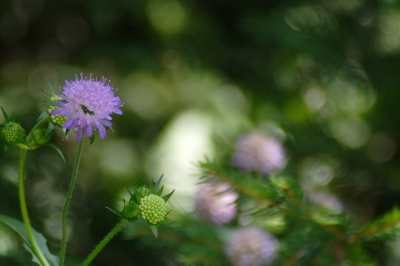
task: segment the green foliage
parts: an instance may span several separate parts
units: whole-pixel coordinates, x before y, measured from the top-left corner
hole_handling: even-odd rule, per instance
[[[172,124],[188,112],[196,112],[208,117],[212,125],[200,125],[201,129],[231,145],[236,137],[251,130],[265,130],[283,139],[288,161],[285,171],[265,179],[253,173],[243,173],[218,158],[201,163],[202,181],[213,180],[229,183],[240,195],[237,203],[240,208],[237,219],[226,225],[209,225],[211,233],[223,228],[239,229],[243,224],[242,217],[250,217],[253,224],[274,234],[280,240],[282,257],[277,258],[276,265],[368,265],[386,262],[386,241],[398,235],[396,207],[400,205],[399,123],[398,115],[400,94],[398,68],[400,51],[399,24],[399,3],[389,0],[283,1],[175,1],[70,1],[66,3],[51,1],[31,1],[26,8],[5,0],[0,3],[1,14],[2,80],[0,90],[0,103],[23,125],[33,126],[42,102],[35,98],[40,88],[49,85],[50,93],[55,94],[51,84],[45,77],[58,86],[78,72],[112,76],[113,81],[127,101],[123,109],[124,116],[114,120],[116,132],[110,142],[109,154],[101,155],[92,147],[90,155],[91,169],[80,186],[70,218],[74,225],[91,221],[90,236],[75,229],[70,237],[80,239],[69,255],[80,257],[81,251],[94,244],[109,227],[109,212],[104,212],[104,205],[121,198],[120,191],[133,185],[140,177],[151,179],[153,172],[169,170],[161,168],[180,151],[177,143],[168,143],[168,150],[161,150],[170,131],[182,141],[188,133],[172,131]],[[31,200],[41,202],[34,192],[38,185],[46,182],[47,194],[58,195],[70,173],[62,163],[42,168],[47,149],[39,149],[28,163]],[[5,155],[0,152],[1,211],[18,216],[17,200],[9,188],[13,185],[10,170],[16,156],[10,151]],[[106,265],[110,256],[118,253],[121,264],[144,264],[155,257],[151,251],[144,261],[142,249],[126,248],[126,242],[110,242],[111,252],[95,264]],[[340,199],[345,207],[341,215],[310,200],[304,188],[324,188]],[[197,261],[189,255],[197,250],[189,247],[198,241],[194,238],[178,238],[181,243],[164,253],[165,258],[175,263],[175,253],[187,264]],[[52,223],[54,204],[47,203],[46,207],[29,210],[45,225]],[[75,153],[74,145],[55,137],[54,142],[68,155]],[[189,234],[192,226],[199,226],[198,218],[194,215],[182,230]],[[151,234],[147,249],[157,248],[162,241],[155,241],[146,224],[145,233]],[[214,259],[222,265],[226,263],[222,248]],[[213,145],[215,152],[231,155],[231,150]],[[181,165],[167,165],[178,171],[189,167]],[[364,247],[372,243],[379,243],[376,251]],[[128,143],[121,152],[114,143]],[[39,136],[47,136],[47,127],[42,127]],[[182,233],[172,230],[169,240]],[[175,223],[180,225],[182,217],[172,217]],[[179,246],[189,246],[180,256]],[[50,101],[44,106],[54,106],[58,101]],[[147,195],[134,192],[136,199]],[[278,226],[270,222],[279,216]],[[38,138],[32,142],[39,143],[46,139]],[[317,183],[328,176],[326,183]],[[118,154],[129,161],[119,160]],[[56,25],[49,31],[49,23]],[[104,167],[109,161],[113,167]]]
[[[392,208],[392,210],[381,217],[373,221],[358,232],[352,236],[353,237],[348,242],[355,243],[359,242],[368,241],[387,240],[391,238],[398,237],[400,232],[400,211],[399,207]]]
[[[270,265],[367,265],[376,265],[376,259],[370,256],[363,243],[370,241],[386,241],[399,234],[400,211],[397,207],[382,217],[362,228],[344,213],[334,212],[330,209],[309,200],[295,179],[279,175],[275,175],[269,178],[262,178],[252,173],[244,173],[224,163],[214,163],[208,160],[199,164],[202,174],[201,181],[214,180],[230,184],[234,189],[241,193],[240,205],[244,197],[255,201],[258,209],[248,213],[257,217],[256,221],[266,220],[270,216],[277,213],[283,214],[285,226],[283,231],[279,233],[280,244],[278,257]],[[185,265],[226,265],[223,241],[216,236],[223,236],[226,229],[216,227],[207,222],[187,217],[181,217],[173,226],[165,229],[168,233],[160,237],[160,241],[172,242],[173,246],[179,244],[177,259]],[[126,231],[129,236],[131,227]]]
[[[24,244],[25,249],[32,254],[32,261],[33,261],[40,265],[39,259],[36,256],[33,250],[29,241],[29,237],[24,224],[14,219],[4,215],[0,215],[0,222],[7,226],[11,229],[20,237]],[[47,246],[47,241],[43,235],[34,230],[33,229],[33,233],[37,241],[37,243],[43,254],[51,266],[57,266],[58,264],[59,258],[51,254]]]

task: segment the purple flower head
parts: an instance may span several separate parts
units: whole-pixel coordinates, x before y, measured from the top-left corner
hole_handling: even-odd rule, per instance
[[[271,262],[275,259],[276,255],[277,244],[277,240],[268,233],[260,229],[253,227],[248,227],[240,229],[233,234],[231,238],[228,242],[225,248],[225,252],[232,266],[258,266],[266,264]]]
[[[222,183],[216,184],[205,183],[201,185],[199,190],[195,196],[195,209],[198,214],[203,218],[213,222],[217,224],[221,224],[229,222],[235,218],[237,210],[236,202],[235,202],[238,198],[238,194],[230,189],[232,188],[227,184]]]
[[[266,175],[284,167],[286,163],[285,152],[280,142],[272,138],[256,132],[242,137],[236,142],[235,153],[233,157],[232,164],[246,172],[255,171],[261,174]]]
[[[63,124],[64,128],[71,130],[76,129],[77,131],[77,141],[81,141],[84,134],[89,137],[93,135],[93,130],[99,130],[100,136],[103,140],[106,136],[106,127],[111,127],[111,114],[113,113],[121,115],[123,113],[120,109],[123,105],[119,97],[114,96],[115,91],[112,86],[105,82],[108,80],[103,77],[100,81],[92,79],[91,74],[89,78],[83,78],[82,73],[80,79],[76,76],[75,81],[66,81],[60,96],[63,100],[58,103],[60,107],[52,111],[51,115],[59,114],[66,117],[68,121]]]

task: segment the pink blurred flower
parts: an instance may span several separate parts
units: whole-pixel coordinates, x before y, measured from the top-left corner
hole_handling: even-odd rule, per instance
[[[195,196],[195,211],[203,218],[213,222],[219,224],[227,223],[231,221],[235,218],[237,211],[237,206],[235,201],[238,199],[238,194],[232,190],[232,188],[227,184],[222,183],[216,184],[205,183],[201,185],[199,190]]]
[[[228,242],[225,248],[225,252],[232,266],[258,266],[266,264],[271,262],[275,259],[276,255],[277,245],[277,240],[272,236],[268,233],[258,228],[252,227],[245,227],[247,228],[242,228],[235,232],[231,238]]]
[[[263,175],[267,175],[284,167],[286,163],[285,152],[281,143],[277,140],[268,136],[256,132],[242,137],[236,142],[236,147],[232,162],[236,166],[246,172],[255,171]]]

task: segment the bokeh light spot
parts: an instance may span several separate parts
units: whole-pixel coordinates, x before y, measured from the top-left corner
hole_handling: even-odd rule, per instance
[[[370,130],[368,125],[363,119],[356,117],[348,117],[350,118],[339,119],[335,120],[330,123],[331,132],[338,142],[350,148],[358,148],[364,145],[368,139]]]
[[[169,35],[179,33],[183,28],[185,24],[186,12],[179,2],[175,0],[154,0],[149,2],[147,8],[148,13],[148,17],[150,21],[154,28],[160,31],[161,33]]]

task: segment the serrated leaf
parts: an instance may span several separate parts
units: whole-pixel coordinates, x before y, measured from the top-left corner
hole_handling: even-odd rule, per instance
[[[21,237],[24,242],[24,247],[32,254],[33,258],[32,260],[40,265],[39,261],[33,250],[29,240],[28,234],[26,230],[25,225],[21,222],[12,218],[8,217],[9,216],[0,215],[0,222],[7,226],[14,231]],[[47,241],[42,234],[39,233],[33,229],[33,233],[38,245],[44,256],[51,266],[57,266],[59,262],[59,258],[56,256],[51,254],[48,248],[46,243]]]

